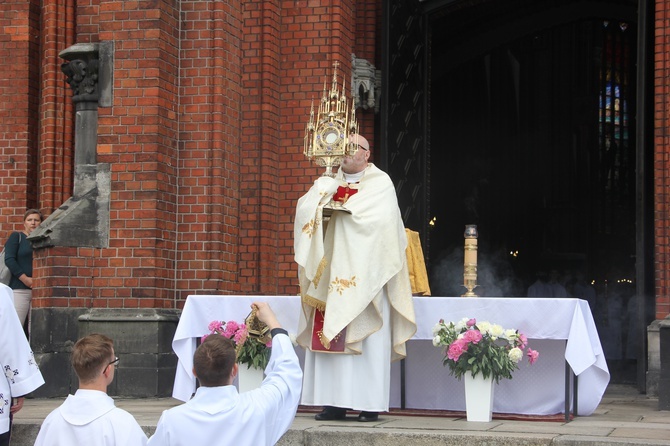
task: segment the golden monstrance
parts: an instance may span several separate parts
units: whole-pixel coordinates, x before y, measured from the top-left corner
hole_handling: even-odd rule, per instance
[[[310,118],[305,130],[304,143],[304,155],[318,165],[326,168],[323,176],[335,177],[332,168],[339,165],[343,157],[355,154],[358,148],[356,144],[350,141],[349,134],[358,134],[358,126],[355,115],[355,108],[353,99],[351,108],[348,107],[344,79],[342,83],[342,93],[338,89],[337,70],[339,62],[335,62],[331,90],[327,92],[325,80],[322,98],[315,118],[313,102],[311,107]]]

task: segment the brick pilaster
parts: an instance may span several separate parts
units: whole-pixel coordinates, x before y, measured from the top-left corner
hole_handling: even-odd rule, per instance
[[[189,294],[229,294],[240,293],[239,272],[240,170],[240,103],[243,99],[240,88],[241,67],[240,44],[242,31],[240,3],[233,1],[195,1],[181,2],[182,13],[181,48],[179,55],[180,75],[179,99],[181,103],[180,110],[179,174],[177,269],[177,282],[179,304]]]
[[[0,195],[4,198],[0,212],[0,246],[4,244],[11,231],[23,228],[22,223],[23,214],[28,207],[40,207],[38,192],[38,116],[39,98],[35,92],[39,91],[39,0],[7,0],[0,3],[0,54],[4,62],[0,70],[0,95],[4,104],[0,121]]]
[[[654,155],[655,207],[655,240],[656,250],[655,254],[656,292],[656,319],[664,319],[670,312],[670,253],[668,249],[670,238],[669,228],[670,224],[670,101],[668,97],[670,90],[670,0],[657,0],[655,15],[655,60],[654,77],[655,81],[654,122],[654,143],[655,151]]]

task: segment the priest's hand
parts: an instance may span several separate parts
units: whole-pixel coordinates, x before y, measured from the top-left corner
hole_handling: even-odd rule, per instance
[[[325,194],[328,195],[335,193],[335,192],[340,185],[340,182],[334,178],[325,176],[322,176],[315,180],[314,185],[316,189]]]

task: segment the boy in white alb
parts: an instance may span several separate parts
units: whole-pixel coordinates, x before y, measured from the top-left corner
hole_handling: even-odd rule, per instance
[[[147,442],[147,436],[131,414],[115,406],[114,400],[106,394],[107,388],[114,379],[115,368],[120,359],[114,355],[113,342],[108,336],[100,334],[91,334],[81,339],[75,344],[72,356],[72,364],[79,379],[79,388],[74,395],[69,395],[62,405],[50,413],[42,424],[35,446],[71,446],[75,445],[98,446],[144,446]]]
[[[272,336],[272,348],[269,363],[265,370],[266,376],[260,388],[240,394],[232,383],[238,369],[234,345],[231,340],[219,335],[209,335],[197,349],[194,355],[194,373],[201,384],[194,397],[183,405],[164,411],[158,423],[155,434],[150,438],[148,446],[164,445],[169,446],[203,445],[230,446],[246,445],[261,446],[273,446],[289,428],[295,416],[301,392],[302,372],[295,351],[286,331],[282,329],[274,314],[267,303],[256,302],[257,317],[270,328]]]

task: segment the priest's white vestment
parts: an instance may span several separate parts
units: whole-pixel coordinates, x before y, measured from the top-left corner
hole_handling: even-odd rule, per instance
[[[308,405],[326,405],[375,412],[388,411],[390,384],[390,362],[404,358],[406,351],[405,343],[417,332],[406,254],[407,239],[392,181],[386,174],[370,162],[355,184],[340,170],[335,178],[321,177],[298,202],[294,227],[294,245],[301,290],[302,307],[297,340],[306,350],[302,404]],[[356,188],[356,193],[348,197],[344,205],[348,212],[335,210],[325,226],[324,221],[324,208],[341,187]],[[343,347],[335,352],[334,344],[342,342],[344,336]],[[323,313],[323,325],[319,320]]]
[[[191,400],[181,405],[163,412],[157,426],[155,434],[149,439],[148,446],[179,446],[196,445],[237,446],[242,445],[273,446],[289,428],[296,414],[301,392],[302,371],[292,343],[287,334],[279,333],[272,338],[272,347],[270,359],[265,371],[266,376],[260,388],[241,393],[232,385],[213,387],[199,387]]]
[[[44,421],[36,439],[35,446],[83,445],[90,446],[144,446],[147,442],[147,437],[133,416],[124,410],[116,407],[113,399],[104,392],[96,390],[80,389],[73,395],[69,395],[62,405],[51,412]]]
[[[0,379],[0,434],[7,432],[10,426],[10,406],[13,398],[24,396],[44,384],[44,380],[40,372],[26,337],[13,304],[13,291],[7,286],[0,283],[0,366],[4,374]]]

